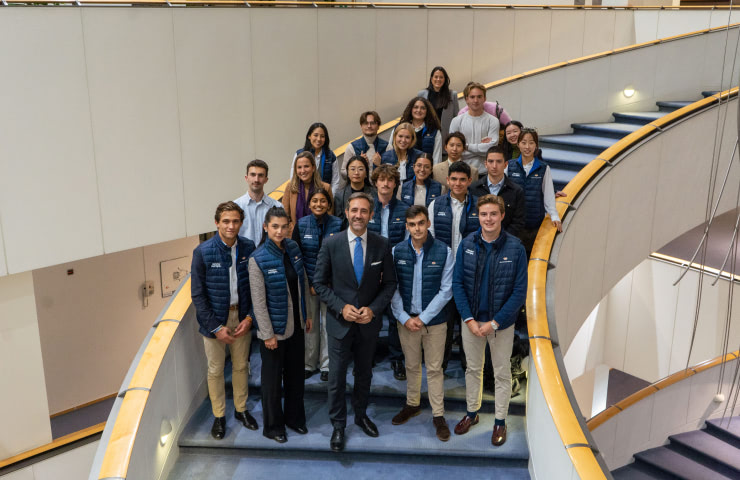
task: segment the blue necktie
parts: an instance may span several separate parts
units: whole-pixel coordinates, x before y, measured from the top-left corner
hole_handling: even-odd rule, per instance
[[[353,265],[358,285],[360,284],[362,279],[364,266],[363,255],[362,240],[360,236],[355,238],[356,243],[354,253]]]

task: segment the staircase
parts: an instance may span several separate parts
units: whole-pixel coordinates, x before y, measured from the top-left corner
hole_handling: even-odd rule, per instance
[[[634,454],[635,461],[612,472],[615,480],[681,479],[690,480],[727,480],[740,478],[740,417],[708,420],[705,429],[669,436],[669,444]]]
[[[569,181],[576,175],[579,170],[620,139],[637,130],[643,126],[669,113],[692,103],[692,101],[660,101],[656,103],[659,111],[647,112],[635,112],[613,113],[614,121],[603,123],[575,123],[571,125],[573,133],[569,134],[549,135],[540,137],[540,146],[543,152],[543,158],[550,166],[556,191],[562,190]],[[718,93],[705,91],[701,93],[705,97]]]
[[[436,439],[430,408],[426,399],[426,380],[422,385],[422,414],[399,426],[392,426],[391,419],[404,405],[406,383],[394,379],[388,360],[379,362],[374,370],[368,416],[378,425],[379,438],[368,438],[354,423],[348,395],[348,420],[345,451],[341,453],[330,452],[329,444],[332,428],[328,418],[326,385],[317,374],[306,380],[305,395],[308,434],[300,435],[288,429],[288,442],[282,445],[263,437],[261,430],[263,423],[259,389],[261,361],[254,344],[251,357],[250,395],[247,406],[260,425],[260,431],[248,431],[233,419],[233,400],[230,396],[229,375],[227,371],[227,431],[224,440],[214,440],[209,433],[213,419],[207,397],[189,421],[179,437],[179,457],[168,478],[172,480],[270,478],[342,479],[387,478],[399,479],[440,478],[460,476],[460,467],[472,478],[528,479],[528,449],[525,434],[525,412],[526,382],[510,404],[507,441],[502,447],[493,447],[490,442],[494,419],[493,396],[485,391],[480,423],[463,436],[453,435],[447,443]],[[464,375],[454,354],[445,377],[445,417],[451,430],[466,412]],[[353,380],[350,367],[347,379],[349,393]]]

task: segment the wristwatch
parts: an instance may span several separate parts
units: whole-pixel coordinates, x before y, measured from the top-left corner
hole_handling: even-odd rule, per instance
[[[499,327],[497,323],[493,320],[490,322],[492,327],[495,332],[496,329],[497,331]]]

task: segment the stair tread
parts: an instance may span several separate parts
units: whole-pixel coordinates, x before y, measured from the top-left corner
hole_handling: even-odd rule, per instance
[[[355,452],[350,459],[347,455],[333,453],[317,458],[316,451],[303,458],[296,458],[283,456],[249,456],[246,451],[228,452],[220,454],[199,451],[193,452],[187,450],[181,452],[168,478],[180,480],[199,480],[205,478],[215,478],[227,480],[233,480],[249,478],[320,478],[324,480],[345,480],[349,478],[392,478],[396,480],[415,480],[419,478],[454,478],[460,475],[460,468],[464,466],[466,475],[472,478],[503,478],[513,480],[528,480],[530,476],[526,465],[509,465],[513,462],[498,466],[484,459],[479,460],[467,458],[460,462],[439,463],[433,455],[423,455],[412,461],[405,457],[403,463],[395,461],[390,455],[381,462],[372,459],[360,458]]]
[[[651,121],[656,120],[665,116],[669,112],[651,111],[649,112],[614,112],[613,114],[616,118],[620,117],[638,119],[647,121]]]
[[[671,442],[675,442],[702,453],[714,460],[729,466],[740,471],[740,449],[735,447],[708,433],[704,430],[698,430],[675,435],[669,437]]]
[[[636,464],[632,463],[617,469],[612,472],[612,475],[615,480],[654,480],[662,478],[651,474],[643,470]]]
[[[712,427],[716,428],[740,440],[740,416],[734,416],[736,417],[724,418],[720,418],[708,420],[706,423],[712,425]]]
[[[453,435],[448,442],[441,442],[436,438],[430,408],[423,403],[422,413],[400,426],[391,425],[391,418],[398,413],[403,405],[403,400],[378,397],[372,397],[368,407],[368,415],[377,425],[380,435],[379,439],[367,437],[353,422],[353,415],[349,407],[345,451],[384,454],[429,455],[430,451],[437,455],[479,458],[529,459],[523,416],[510,414],[507,419],[508,438],[505,444],[499,447],[493,447],[490,442],[494,419],[493,408],[485,406],[479,415],[481,421],[465,435]],[[328,405],[325,396],[318,394],[306,394],[304,401],[306,411],[308,434],[300,435],[288,430],[288,443],[279,444],[264,437],[260,431],[251,431],[244,428],[233,418],[233,400],[227,398],[227,423],[226,436],[221,440],[215,440],[210,434],[213,418],[209,401],[207,397],[191,418],[179,438],[179,446],[227,449],[254,449],[292,451],[328,451],[332,428],[328,418]],[[451,430],[459,419],[465,414],[465,405],[448,405],[445,417]],[[253,394],[248,400],[248,409],[262,426],[262,408],[259,396]]]
[[[578,172],[573,170],[559,169],[554,168],[550,170],[553,179],[553,183],[557,185],[558,184],[566,184],[572,180]]]
[[[599,148],[605,150],[618,141],[617,139],[578,134],[562,134],[558,135],[551,135],[540,137],[540,142],[543,143],[557,144],[595,148]]]
[[[573,129],[577,128],[589,130],[594,130],[618,133],[626,135],[639,129],[641,126],[636,124],[615,122],[603,122],[601,123],[573,123],[572,125]]]
[[[729,480],[730,477],[725,476],[687,457],[664,446],[651,449],[635,454],[636,459],[652,465],[681,479],[690,480],[696,479],[711,480]]]
[[[660,107],[676,108],[676,109],[684,107],[691,104],[695,102],[691,101],[659,101],[655,103]]]
[[[596,157],[595,153],[577,152],[553,148],[542,148],[542,158],[551,165],[555,163],[564,164],[575,167],[579,169],[591,162]]]

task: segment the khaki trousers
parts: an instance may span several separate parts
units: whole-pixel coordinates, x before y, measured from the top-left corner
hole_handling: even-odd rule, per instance
[[[507,416],[511,394],[511,367],[510,360],[515,329],[513,325],[503,330],[495,331],[485,337],[478,337],[472,334],[467,326],[462,325],[462,336],[467,365],[465,376],[467,408],[468,412],[476,412],[480,409],[482,401],[482,389],[484,358],[486,342],[490,345],[491,357],[494,372],[495,388],[495,418],[501,420],[505,420]]]
[[[208,366],[207,378],[209,395],[211,401],[213,416],[218,417],[225,417],[225,391],[224,370],[227,345],[217,339],[204,337],[204,343]],[[235,410],[239,412],[245,411],[248,392],[247,378],[248,374],[248,362],[251,339],[251,328],[248,333],[236,339],[229,347],[231,353],[232,369],[232,381]],[[226,325],[233,332],[240,322],[237,309],[229,312],[229,316]]]
[[[411,406],[419,406],[420,400],[422,377],[422,352],[423,350],[426,369],[429,401],[435,417],[444,415],[444,376],[442,368],[447,332],[447,323],[427,327],[423,326],[418,332],[411,332],[401,323],[397,322],[401,346],[404,354],[407,379],[407,404]]]
[[[328,372],[329,364],[326,324],[326,304],[320,301],[319,295],[313,296],[308,293],[305,297],[308,317],[312,319],[313,323],[312,331],[305,333],[305,348],[304,369],[312,372],[318,369]],[[306,292],[310,292],[308,284],[306,282]]]

